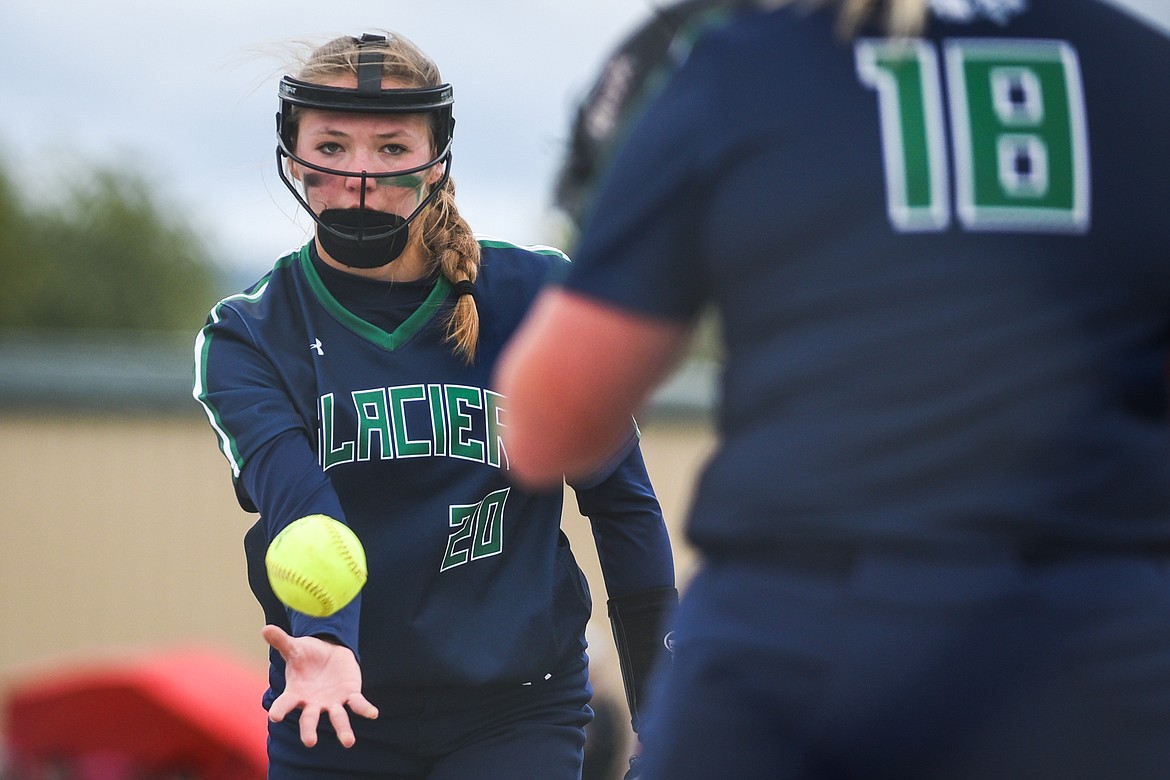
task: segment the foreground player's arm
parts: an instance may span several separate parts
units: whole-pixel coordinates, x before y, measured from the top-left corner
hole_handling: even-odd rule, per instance
[[[519,483],[545,488],[592,474],[628,439],[631,416],[676,361],[688,339],[689,329],[675,322],[634,315],[558,288],[551,288],[542,293],[500,361],[495,384],[509,400],[509,422],[504,434],[512,475]]]

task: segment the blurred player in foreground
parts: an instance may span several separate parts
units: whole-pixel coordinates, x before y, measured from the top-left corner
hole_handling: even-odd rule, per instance
[[[771,10],[744,10],[701,36],[614,154],[590,206],[573,267],[562,285],[543,294],[501,362],[499,386],[512,403],[506,441],[515,477],[532,486],[587,472],[621,439],[624,423],[683,354],[691,327],[706,305],[718,311],[726,346],[718,419],[720,442],[698,485],[687,532],[705,559],[678,612],[672,673],[652,701],[645,741],[646,776],[654,780],[728,778],[1164,778],[1170,775],[1170,444],[1166,370],[1170,323],[1170,107],[1162,77],[1170,71],[1170,39],[1113,5],[1095,0],[843,0],[834,8],[772,2]]]
[[[281,260],[258,284],[217,304],[196,341],[195,397],[203,406],[229,462],[241,504],[262,516],[245,541],[253,592],[264,607],[271,658],[269,777],[278,780],[344,777],[445,780],[579,778],[590,697],[584,631],[591,609],[589,589],[560,528],[563,484],[555,479],[533,492],[509,484],[508,454],[499,441],[509,406],[490,381],[497,357],[547,278],[563,272],[565,257],[556,249],[525,247],[474,235],[457,210],[450,176],[453,94],[429,58],[399,35],[337,38],[312,51],[297,74],[281,79],[277,158],[281,177],[316,225],[314,240]],[[626,433],[597,468],[572,480],[579,507],[592,523],[627,688],[638,692],[662,649],[663,621],[676,600],[672,556],[660,508],[644,467],[632,418],[626,417]],[[370,578],[357,600],[330,617],[312,618],[277,603],[264,576],[263,553],[274,536],[296,518],[319,513],[349,524],[365,546]]]

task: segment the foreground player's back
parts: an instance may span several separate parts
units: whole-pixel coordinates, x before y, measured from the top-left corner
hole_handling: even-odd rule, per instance
[[[903,536],[956,540],[987,532],[1009,536],[1071,535],[1086,540],[1145,538],[1166,533],[1170,501],[1163,365],[1170,314],[1170,223],[1158,214],[1170,200],[1170,101],[1149,99],[1149,74],[1170,72],[1170,44],[1165,37],[1104,2],[1037,0],[1031,3],[941,4],[923,36],[905,41],[863,35],[845,42],[834,32],[835,15],[785,9],[728,25],[705,36],[655,105],[654,129],[637,132],[611,172],[610,188],[628,193],[616,211],[599,213],[587,228],[572,286],[657,315],[690,316],[710,296],[723,314],[728,357],[722,412],[725,446],[702,484],[694,532],[741,545],[778,535]],[[589,271],[590,263],[619,248],[657,261]],[[670,197],[669,229],[627,230]],[[690,122],[700,104],[706,121]]]

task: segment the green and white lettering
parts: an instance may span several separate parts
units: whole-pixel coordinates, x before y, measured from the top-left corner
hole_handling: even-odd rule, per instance
[[[358,429],[357,436],[357,460],[368,461],[374,451],[373,438],[378,437],[378,456],[383,460],[393,458],[391,422],[387,406],[386,390],[381,388],[358,391],[352,393],[357,416]]]
[[[887,210],[892,227],[903,232],[945,230],[951,222],[945,134],[949,114],[955,183],[955,207],[960,225],[967,230],[1029,232],[1085,232],[1090,222],[1090,179],[1087,126],[1079,61],[1075,50],[1063,40],[947,39],[943,44],[949,112],[944,112],[938,61],[933,43],[918,39],[904,41],[863,39],[854,44],[858,79],[877,92],[886,184]]]
[[[392,414],[396,453],[399,458],[421,457],[430,456],[432,449],[432,439],[410,439],[407,432],[405,404],[409,402],[427,402],[428,398],[426,386],[419,384],[389,388],[390,409]]]
[[[508,461],[502,438],[506,409],[504,396],[482,388],[440,384],[414,384],[356,390],[351,393],[356,427],[338,431],[337,419],[348,420],[349,416],[338,408],[333,393],[319,397],[318,459],[325,470],[340,464],[377,459],[385,460],[425,457],[453,457],[487,464],[497,468],[508,468]]]
[[[449,447],[451,456],[485,463],[485,444],[470,437],[473,420],[470,410],[481,414],[484,407],[483,399],[480,388],[454,385],[446,385],[446,407],[450,434]]]
[[[944,132],[943,103],[936,52],[929,43],[921,40],[890,40],[862,39],[855,44],[855,55],[858,74],[862,82],[877,91],[886,184],[887,212],[892,225],[900,231],[935,231],[945,229],[950,221],[947,160]]]
[[[353,462],[355,445],[353,441],[344,441],[338,446],[334,446],[335,427],[334,422],[334,395],[330,393],[320,397],[319,409],[321,428],[319,439],[319,460],[324,471],[338,464]]]
[[[1084,100],[1078,59],[1072,46],[1060,41],[959,39],[946,41],[944,50],[950,93],[956,175],[956,207],[961,224],[971,230],[1084,232],[1089,220],[1089,161]]]
[[[474,561],[499,554],[503,549],[503,531],[505,507],[510,488],[504,488],[489,494],[477,504],[449,506],[449,528],[455,529],[450,533],[440,572]]]

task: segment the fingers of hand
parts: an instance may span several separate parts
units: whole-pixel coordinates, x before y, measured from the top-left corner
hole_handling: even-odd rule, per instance
[[[351,748],[356,742],[356,737],[352,728],[349,713],[370,719],[375,719],[378,715],[378,711],[362,694],[358,693],[350,697],[344,705],[328,708],[328,716],[333,726],[342,747]]]
[[[349,708],[354,714],[370,719],[376,719],[378,716],[378,709],[361,694],[357,693],[351,697],[347,703]]]
[[[301,741],[307,747],[313,747],[317,741],[317,730],[320,714],[320,710],[316,708],[302,708],[299,724]]]
[[[330,720],[337,735],[339,741],[342,746],[348,748],[354,746],[356,739],[347,712],[344,706],[337,706],[329,708],[328,715]]]
[[[269,624],[264,627],[261,632],[263,638],[272,648],[277,650],[282,656],[287,658],[289,649],[291,648],[291,638],[287,633],[277,626]]]
[[[268,713],[269,719],[273,722],[281,722],[288,713],[297,706],[300,706],[298,702],[286,693],[277,697],[273,702],[269,709]]]

